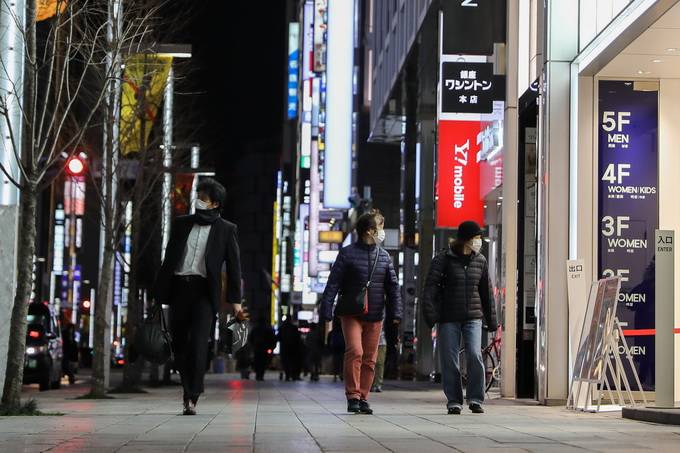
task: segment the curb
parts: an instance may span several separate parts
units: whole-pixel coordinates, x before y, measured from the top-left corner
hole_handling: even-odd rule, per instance
[[[623,418],[640,421],[662,424],[673,425],[680,425],[680,408],[676,409],[646,408],[629,408],[623,407],[622,414]]]

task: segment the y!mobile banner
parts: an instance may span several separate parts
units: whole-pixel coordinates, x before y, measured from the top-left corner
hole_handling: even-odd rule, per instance
[[[654,359],[655,293],[654,240],[658,219],[658,91],[635,91],[635,83],[631,81],[599,81],[599,197],[599,274],[604,277],[620,276],[622,284],[617,315],[622,323],[644,390],[654,390]]]
[[[484,214],[483,202],[480,198],[480,168],[477,157],[480,147],[477,138],[480,132],[480,121],[464,121],[440,120],[438,127],[438,149],[436,195],[436,227],[441,228],[455,228],[463,221],[472,220],[483,226]]]

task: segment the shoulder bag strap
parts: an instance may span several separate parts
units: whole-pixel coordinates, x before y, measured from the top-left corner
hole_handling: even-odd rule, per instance
[[[376,269],[380,254],[381,250],[381,248],[380,247],[376,245],[376,257],[371,270],[369,277],[369,279],[366,285],[367,288],[370,287],[375,270]],[[370,256],[370,250],[369,252],[369,258]]]

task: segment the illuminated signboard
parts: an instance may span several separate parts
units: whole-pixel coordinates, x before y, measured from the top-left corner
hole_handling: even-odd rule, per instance
[[[344,235],[342,231],[319,231],[318,237],[320,243],[341,244],[344,239]]]
[[[289,24],[289,36],[288,59],[288,86],[287,109],[287,116],[289,120],[297,118],[298,104],[298,88],[299,66],[299,31],[300,27],[299,23],[295,22]]]
[[[442,62],[441,88],[441,110],[445,113],[493,113],[494,86],[493,63],[460,62]]]
[[[65,178],[64,195],[64,204],[65,214],[68,215],[74,214],[78,216],[84,215],[85,207],[85,196],[86,184],[85,177],[81,176],[74,176]]]
[[[477,143],[477,138],[480,131],[480,121],[454,121],[444,120],[439,122],[438,133],[438,157],[436,191],[436,227],[441,228],[455,228],[463,221],[471,220],[483,225],[484,221],[484,214],[483,201],[480,196],[480,167],[476,157],[481,146]]]
[[[59,207],[55,211],[54,241],[53,246],[53,264],[52,269],[54,273],[58,275],[62,273],[64,269],[64,258],[65,236],[65,216],[63,208]]]
[[[288,195],[283,197],[282,222],[281,260],[281,293],[289,293],[291,290],[291,277],[288,272],[288,244],[291,232],[291,217],[292,201],[291,196]],[[284,192],[287,191],[287,182],[284,182]]]
[[[326,110],[325,118],[324,171],[323,177],[324,189],[324,208],[346,209],[350,207],[349,197],[351,196],[352,172],[353,123],[354,39],[355,14],[353,1],[336,1],[330,4],[327,15],[328,26],[327,35]]]
[[[314,33],[314,72],[324,72],[326,69],[326,29],[327,31],[326,17],[328,5],[328,0],[315,0]]]
[[[314,5],[312,0],[307,0],[304,5],[303,12],[303,24],[302,37],[303,41],[302,52],[303,52],[302,59],[303,66],[302,69],[302,78],[305,82],[314,76],[313,69],[314,36]]]

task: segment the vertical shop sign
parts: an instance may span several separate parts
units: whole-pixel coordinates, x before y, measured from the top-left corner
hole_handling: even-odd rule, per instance
[[[324,72],[326,68],[326,28],[327,30],[326,17],[328,4],[328,0],[315,0],[314,34],[314,71],[318,73]]]
[[[441,62],[441,112],[446,113],[493,113],[493,102],[495,98],[493,64],[489,63],[465,62]]]
[[[299,35],[300,23],[294,22],[289,24],[288,68],[288,82],[287,86],[288,90],[287,103],[287,117],[289,120],[297,118],[298,100],[299,57]]]
[[[472,220],[483,226],[484,220],[484,212],[483,201],[480,197],[480,168],[477,156],[480,149],[477,138],[480,132],[480,121],[463,121],[441,120],[438,127],[438,161],[436,191],[436,227],[441,228],[455,228],[463,221]]]
[[[657,302],[655,308],[655,395],[655,403],[657,407],[674,407],[675,377],[675,305],[675,232],[671,230],[657,230],[654,238],[655,258],[655,298]]]
[[[644,390],[654,390],[654,359],[655,293],[654,240],[655,230],[658,226],[658,91],[635,91],[635,83],[631,81],[599,81],[599,163],[598,167],[599,185],[598,206],[599,224],[598,265],[599,275],[604,277],[619,276],[621,280],[618,315],[624,329]]]
[[[310,79],[314,76],[313,69],[314,37],[314,4],[312,0],[305,1],[303,9],[302,48],[303,55],[302,56],[302,79],[306,81]]]
[[[494,0],[449,0],[442,3],[443,21],[443,54],[468,54],[493,55],[494,27]]]

